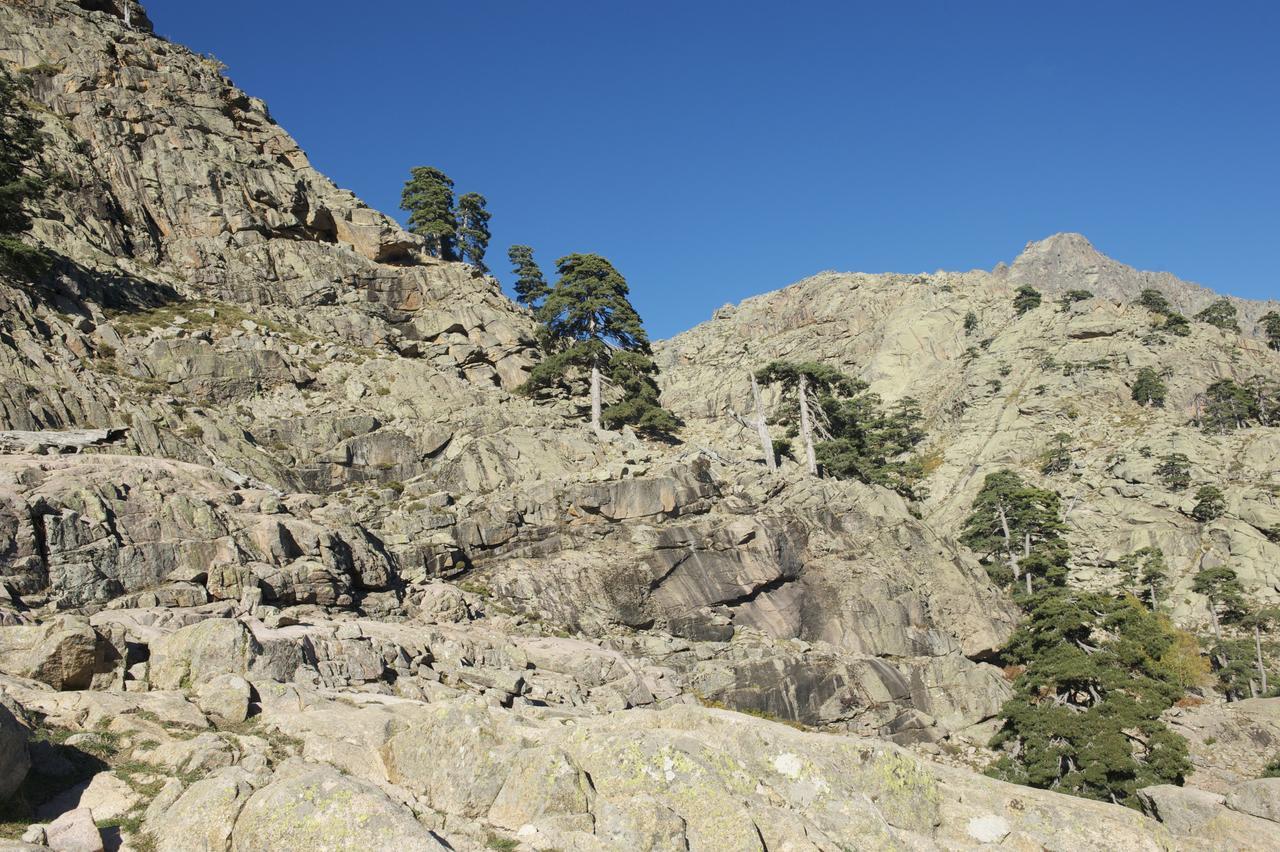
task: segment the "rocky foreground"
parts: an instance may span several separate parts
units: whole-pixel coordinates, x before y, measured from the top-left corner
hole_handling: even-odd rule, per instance
[[[1255,336],[1264,305],[1241,302],[1242,334],[1203,327],[1151,349],[1147,313],[1126,303],[1152,285],[1189,313],[1212,298],[1190,284],[1120,266],[1069,234],[1032,246],[1007,269],[926,276],[824,275],[736,306],[658,348],[665,402],[689,424],[675,446],[585,429],[574,400],[537,404],[513,394],[537,356],[531,318],[469,267],[427,258],[419,239],[324,178],[260,103],[221,77],[217,63],[154,36],[142,8],[92,0],[6,0],[0,4],[0,61],[26,79],[50,140],[43,165],[68,180],[37,212],[34,236],[58,255],[53,272],[35,279],[0,278],[0,693],[0,848],[230,850],[297,849],[825,850],[870,848],[1163,849],[1280,848],[1280,780],[1257,777],[1280,749],[1280,698],[1224,703],[1210,693],[1168,716],[1191,743],[1195,771],[1186,786],[1144,790],[1145,813],[998,782],[979,774],[1010,680],[993,662],[1019,614],[954,535],[985,471],[1008,465],[1034,475],[1047,435],[1066,430],[1081,451],[1063,488],[1080,577],[1106,586],[1110,559],[1149,543],[1169,553],[1179,623],[1203,627],[1208,613],[1189,580],[1199,566],[1230,562],[1259,600],[1275,600],[1280,583],[1280,430],[1260,428],[1211,438],[1187,426],[1187,414],[1211,378],[1280,372],[1280,358]],[[793,464],[772,475],[734,415],[751,400],[743,355],[762,361],[803,351],[865,378],[890,401],[910,393],[924,402],[933,465],[926,500],[913,504],[880,487],[808,478]],[[1169,449],[1187,453],[1198,480],[1222,483],[1230,508],[1210,525],[1187,518],[1186,496],[1163,488],[1150,461]],[[1142,412],[1127,397],[1131,371],[1154,362],[1176,365],[1165,410]],[[1094,298],[1014,317],[1011,289],[1027,280],[1051,293],[1091,287]],[[980,338],[961,330],[967,310],[980,315]]]

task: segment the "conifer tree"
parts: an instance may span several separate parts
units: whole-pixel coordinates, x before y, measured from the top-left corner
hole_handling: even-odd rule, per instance
[[[1234,304],[1227,299],[1223,298],[1216,301],[1195,315],[1195,319],[1209,324],[1224,330],[1240,332],[1237,317],[1237,310]]]
[[[563,382],[572,370],[586,371],[590,378],[591,426],[598,431],[604,426],[603,381],[605,370],[623,398],[608,408],[608,424],[614,428],[628,423],[643,431],[667,432],[679,425],[675,418],[660,408],[649,342],[640,318],[628,299],[629,289],[623,276],[605,259],[595,254],[572,254],[557,260],[558,281],[534,311],[541,326],[541,341],[550,354],[533,369],[523,389],[530,394]]]
[[[1157,547],[1145,547],[1125,555],[1116,564],[1117,569],[1136,598],[1144,602],[1154,611],[1159,609],[1159,594],[1167,581],[1167,566],[1163,551]]]
[[[1271,311],[1260,318],[1260,325],[1269,346],[1274,350],[1280,351],[1280,313],[1275,311]]]
[[[1015,294],[1014,305],[1015,313],[1020,316],[1035,308],[1039,307],[1042,301],[1042,297],[1041,293],[1029,285],[1023,285],[1018,287]]]
[[[1172,312],[1165,316],[1161,329],[1177,336],[1188,337],[1191,333],[1191,327],[1188,319],[1180,313]]]
[[[1006,751],[989,772],[1004,780],[1134,807],[1138,788],[1161,783],[1180,783],[1191,768],[1184,739],[1169,729],[1159,717],[1183,693],[1185,674],[1175,658],[1186,653],[1169,622],[1133,601],[1064,587],[1041,592],[1032,599],[1029,616],[1003,651],[1006,662],[1026,666],[1014,684],[1014,694],[1001,709],[1004,725],[991,744]]]
[[[1191,485],[1190,466],[1190,460],[1184,453],[1173,453],[1163,456],[1155,471],[1156,475],[1160,477],[1165,486],[1174,491],[1180,491]]]
[[[458,226],[454,208],[453,181],[441,171],[433,167],[417,167],[411,170],[410,180],[406,182],[402,193],[401,208],[409,213],[409,230],[425,238],[429,253],[443,260],[457,260],[456,242]]]
[[[486,199],[479,193],[469,192],[459,197],[457,204],[457,249],[458,259],[468,262],[484,275],[489,272],[484,260],[490,238],[489,222],[491,215],[486,208]]]
[[[7,267],[16,271],[34,271],[48,262],[44,253],[22,241],[18,236],[31,228],[32,220],[26,208],[27,203],[42,196],[46,188],[46,182],[38,167],[37,160],[44,146],[44,138],[38,122],[27,108],[21,84],[7,72],[0,68],[0,267]]]
[[[1060,516],[1060,499],[1057,493],[1028,485],[1015,472],[1005,469],[988,474],[972,506],[971,515],[966,519],[959,541],[987,558],[999,558],[1008,571],[1008,575],[994,574],[997,579],[1025,580],[1027,597],[1033,593],[1033,574],[1052,584],[1060,584],[1065,576],[1067,552],[1062,536],[1063,525]]]
[[[821,395],[852,396],[865,388],[865,384],[860,383],[825,365],[814,362],[796,363],[775,360],[757,372],[756,378],[763,385],[781,385],[789,406],[794,405],[799,421],[798,431],[804,446],[806,467],[811,475],[817,476],[818,470],[815,448],[815,436],[830,437],[825,424],[817,419],[822,412],[817,403]]]
[[[963,326],[966,336],[970,335],[978,328],[979,322],[976,313],[971,310],[966,313],[963,323]]]
[[[1204,393],[1207,399],[1202,415],[1202,425],[1207,432],[1227,432],[1246,427],[1252,421],[1261,419],[1257,396],[1231,379],[1221,379],[1211,384]]]
[[[508,252],[508,257],[513,267],[513,272],[516,276],[514,287],[517,302],[528,307],[536,308],[550,291],[540,268],[533,257],[533,249],[526,245],[512,245]]]
[[[1050,475],[1065,472],[1071,468],[1072,460],[1070,450],[1071,434],[1060,432],[1053,436],[1051,447],[1043,454],[1041,472]]]
[[[1209,522],[1222,516],[1226,509],[1225,499],[1221,490],[1215,486],[1206,485],[1199,488],[1195,495],[1196,501],[1191,513],[1192,517],[1201,522]]]
[[[1131,392],[1132,399],[1141,405],[1148,406],[1163,407],[1166,399],[1167,389],[1165,384],[1154,369],[1150,367],[1144,367],[1139,370]]]
[[[1160,291],[1150,288],[1142,290],[1135,303],[1146,308],[1154,313],[1162,315],[1167,315],[1173,312],[1172,306],[1166,297]]]
[[[1094,292],[1083,289],[1072,289],[1063,295],[1060,300],[1060,309],[1064,311],[1070,308],[1074,304],[1078,302],[1086,301],[1094,297]]]

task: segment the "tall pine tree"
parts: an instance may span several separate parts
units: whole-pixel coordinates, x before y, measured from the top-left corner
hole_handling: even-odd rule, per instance
[[[1053,585],[1061,584],[1065,578],[1067,551],[1062,535],[1063,524],[1060,518],[1060,499],[1058,493],[1028,485],[1015,471],[1001,470],[987,475],[964,525],[960,541],[987,559],[999,558],[1007,572],[992,572],[995,578],[1016,581],[1023,578],[1027,596],[1033,593],[1033,575]]]
[[[507,253],[516,277],[514,285],[517,302],[528,307],[536,307],[551,292],[540,268],[533,257],[533,249],[526,245],[512,245]]]
[[[458,260],[456,244],[458,225],[454,209],[453,181],[441,171],[433,167],[417,167],[411,170],[411,178],[406,183],[402,193],[401,208],[409,213],[409,226],[411,231],[425,238],[429,253],[443,260]]]
[[[564,382],[575,369],[588,373],[592,428],[599,430],[607,423],[612,429],[626,424],[650,433],[668,433],[678,426],[678,421],[660,406],[649,342],[641,320],[628,298],[630,289],[622,275],[605,258],[592,254],[572,254],[557,260],[558,281],[535,307],[535,316],[541,324],[541,341],[549,354],[531,372],[524,388],[529,394]],[[605,373],[619,398],[606,409],[603,404]]]
[[[478,193],[470,192],[458,197],[457,220],[458,224],[457,239],[457,248],[459,260],[467,261],[481,273],[489,273],[484,260],[490,238],[489,221],[492,215],[486,210],[486,198]]]

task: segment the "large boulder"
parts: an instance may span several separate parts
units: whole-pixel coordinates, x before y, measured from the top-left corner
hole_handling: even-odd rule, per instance
[[[62,615],[38,625],[19,625],[0,628],[0,671],[41,681],[59,690],[78,690],[91,688],[95,675],[111,671],[111,647],[97,633],[87,620],[78,616]]]
[[[1261,818],[1280,823],[1280,777],[1258,779],[1241,784],[1227,796],[1226,803],[1229,808]]]
[[[260,647],[247,627],[237,620],[212,618],[178,629],[152,643],[149,676],[152,686],[159,689],[192,689],[224,674],[246,675]]]
[[[358,849],[447,850],[407,807],[395,802],[373,785],[353,779],[328,766],[290,760],[280,767],[272,782],[249,797],[236,821],[232,839],[233,852],[256,852],[269,849],[337,850]]]

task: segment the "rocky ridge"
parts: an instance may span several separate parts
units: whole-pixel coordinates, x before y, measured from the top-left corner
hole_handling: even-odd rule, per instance
[[[533,849],[825,849],[855,846],[945,848],[976,846],[1192,848],[1211,834],[1120,809],[999,783],[929,759],[983,744],[1008,683],[989,660],[1017,615],[945,526],[963,494],[913,507],[884,489],[765,472],[716,410],[684,400],[737,400],[736,391],[677,364],[687,340],[718,340],[724,317],[664,346],[666,394],[692,427],[683,446],[587,432],[569,402],[540,407],[510,393],[534,359],[531,319],[502,296],[496,281],[424,256],[418,239],[318,174],[264,106],[221,77],[216,62],[155,37],[136,3],[127,28],[115,2],[18,0],[0,5],[0,60],[27,78],[50,139],[45,166],[78,189],[49,196],[33,234],[59,256],[52,275],[0,281],[0,523],[1,790],[63,789],[23,837],[58,850],[99,839],[133,848],[383,847],[477,849],[511,841]],[[929,339],[955,308],[942,308],[930,323],[881,335],[875,348],[890,385],[894,365],[953,344]],[[1257,797],[1199,807],[1227,831],[1250,831],[1274,816]],[[815,337],[799,302],[759,329]],[[974,280],[994,319],[1009,282]],[[53,433],[99,429],[103,438],[72,447]],[[1273,458],[1251,444],[1231,451],[1262,468]],[[854,358],[873,349],[847,345],[832,357]],[[1267,481],[1245,466],[1241,482]]]

